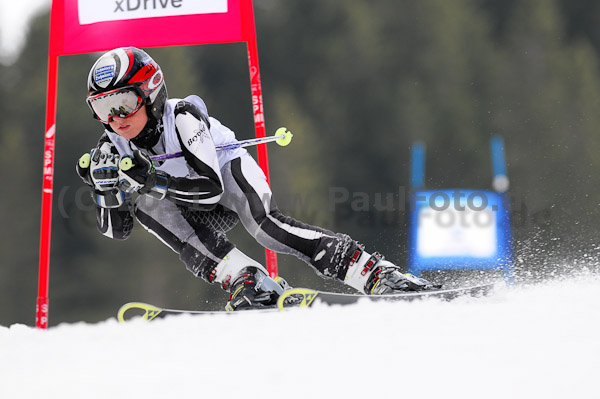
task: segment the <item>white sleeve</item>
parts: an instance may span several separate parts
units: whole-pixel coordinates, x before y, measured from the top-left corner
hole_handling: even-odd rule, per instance
[[[175,108],[175,127],[186,163],[197,173],[198,177],[192,179],[171,177],[168,190],[168,196],[173,200],[184,205],[215,205],[220,199],[223,192],[223,183],[216,151],[210,130],[208,119],[195,105],[185,101],[180,101]]]

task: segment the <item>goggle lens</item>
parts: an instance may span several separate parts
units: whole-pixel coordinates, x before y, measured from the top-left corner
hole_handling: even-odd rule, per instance
[[[143,100],[135,91],[129,90],[116,90],[89,97],[87,99],[88,104],[99,120],[105,123],[111,122],[114,117],[127,118],[136,112],[143,105]]]

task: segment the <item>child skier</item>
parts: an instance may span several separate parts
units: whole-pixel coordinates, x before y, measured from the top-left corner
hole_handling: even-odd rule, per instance
[[[425,280],[408,275],[377,253],[367,253],[363,247],[348,236],[305,224],[283,215],[277,208],[264,174],[251,156],[243,149],[216,152],[215,145],[236,142],[234,133],[209,114],[202,99],[194,95],[181,99],[168,99],[164,76],[158,64],[145,52],[129,46],[107,52],[96,61],[89,74],[87,102],[95,118],[102,122],[105,129],[96,148],[81,157],[77,165],[78,175],[92,188],[97,216],[97,227],[104,236],[124,240],[130,235],[135,219],[147,230],[178,254],[189,271],[211,283],[218,283],[230,294],[227,310],[272,306],[287,286],[284,280],[273,281],[263,266],[241,252],[224,235],[239,219],[248,232],[262,245],[276,252],[295,255],[313,267],[319,275],[339,280],[365,294],[376,295],[435,288]],[[149,156],[183,151],[183,157],[153,163]],[[129,156],[134,167],[120,169],[120,160]]]

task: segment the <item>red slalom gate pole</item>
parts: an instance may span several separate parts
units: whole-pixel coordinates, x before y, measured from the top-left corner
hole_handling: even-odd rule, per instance
[[[257,44],[256,37],[247,41],[248,59],[250,73],[252,100],[255,128],[255,134],[258,139],[266,136],[265,129],[265,125],[262,96],[262,92],[258,59]],[[268,184],[270,180],[267,147],[265,143],[257,145],[258,162],[266,176]],[[278,274],[277,255],[273,250],[265,249],[266,263],[270,277],[275,278]]]
[[[48,59],[48,79],[46,108],[45,137],[45,142],[43,168],[42,205],[39,263],[39,270],[38,293],[36,311],[36,327],[40,329],[47,329],[48,324],[49,292],[49,271],[51,230],[54,162],[57,85],[58,71],[58,56],[54,55],[50,55]]]

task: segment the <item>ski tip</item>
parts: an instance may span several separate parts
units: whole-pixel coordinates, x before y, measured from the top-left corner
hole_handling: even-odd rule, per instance
[[[131,310],[143,310],[142,319],[148,321],[153,319],[159,315],[164,309],[146,303],[136,302],[132,302],[124,305],[120,308],[117,314],[117,319],[120,323],[124,323],[126,321],[125,317],[125,313]]]
[[[318,296],[319,292],[311,289],[299,288],[294,288],[284,292],[279,298],[277,304],[278,309],[282,311],[288,308],[292,307],[301,308],[310,307],[315,298]]]

